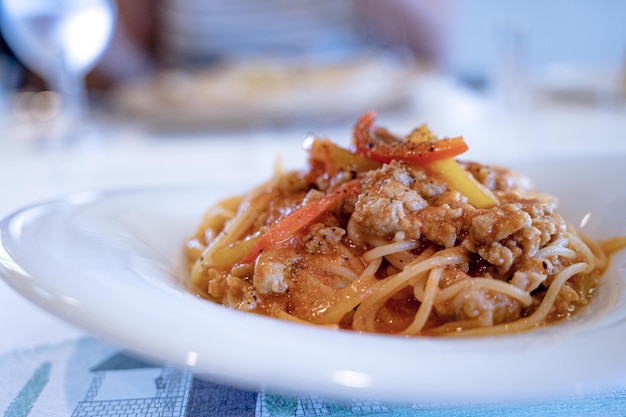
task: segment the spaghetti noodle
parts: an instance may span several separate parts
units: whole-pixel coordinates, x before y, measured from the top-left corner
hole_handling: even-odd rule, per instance
[[[280,173],[246,195],[226,199],[207,211],[195,235],[188,240],[186,250],[190,264],[190,287],[203,297],[236,309],[294,321],[361,331],[407,335],[486,335],[522,331],[566,318],[587,304],[607,264],[607,252],[568,225],[556,211],[554,200],[529,188],[527,180],[511,171],[476,163],[459,162],[454,158],[468,148],[462,138],[438,139],[424,125],[402,138],[374,125],[374,114],[370,112],[361,117],[355,126],[352,146],[347,150],[326,139],[315,138],[308,148],[309,164],[303,171]]]

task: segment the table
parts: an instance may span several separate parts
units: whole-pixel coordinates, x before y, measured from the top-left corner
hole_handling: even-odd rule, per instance
[[[25,301],[5,284],[0,282],[0,406],[5,416],[32,415],[111,415],[198,415],[209,410],[215,415],[428,415],[618,415],[626,408],[626,391],[600,394],[592,398],[501,405],[389,404],[373,401],[335,401],[308,394],[295,397],[253,392],[216,385],[196,378],[189,371],[139,361],[116,347],[54,317]],[[25,139],[29,127],[4,116],[0,141],[0,218],[22,207],[83,189],[108,189],[150,186],[171,186],[222,181],[226,174],[234,187],[244,187],[270,175],[278,155],[286,168],[301,166],[304,160],[301,143],[309,131],[299,126],[236,131],[157,132],[140,125],[103,117],[90,126],[97,133],[96,138],[60,151],[39,148]],[[564,154],[568,155],[614,153],[626,155],[626,107],[623,103],[607,108],[540,105],[514,112],[504,109],[489,96],[464,89],[449,79],[436,77],[416,84],[414,105],[401,111],[381,114],[381,124],[403,133],[426,120],[435,133],[448,136],[463,134],[470,144],[489,145],[470,149],[470,155],[473,159],[493,161]],[[349,142],[350,121],[322,128],[317,133],[343,143]],[[244,171],[234,171],[231,164],[234,159],[248,168]]]

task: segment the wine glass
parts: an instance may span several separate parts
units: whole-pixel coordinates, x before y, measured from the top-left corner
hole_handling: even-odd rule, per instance
[[[49,88],[59,94],[61,104],[56,127],[57,138],[47,138],[58,141],[57,145],[68,145],[79,124],[86,116],[87,108],[85,76],[95,65],[106,49],[112,36],[116,18],[116,8],[113,0],[0,0],[2,11],[1,29],[6,42],[19,60],[45,80]]]

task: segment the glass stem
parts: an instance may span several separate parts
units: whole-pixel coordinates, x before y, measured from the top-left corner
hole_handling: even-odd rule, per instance
[[[64,55],[63,51],[60,49],[56,55],[57,59],[56,72],[51,78],[50,83],[51,88],[59,94],[60,104],[59,114],[55,138],[54,139],[54,145],[62,148],[71,144],[76,138],[78,132],[87,114],[87,96],[84,78],[71,69],[68,64],[68,60]]]

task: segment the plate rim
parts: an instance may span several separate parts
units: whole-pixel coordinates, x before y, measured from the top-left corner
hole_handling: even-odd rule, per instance
[[[6,245],[12,234],[24,227],[24,217],[62,207],[83,207],[126,197],[159,193],[193,193],[203,187],[153,187],[105,191],[83,191],[29,206],[13,213],[0,222],[0,276],[18,292],[42,308],[94,334],[142,355],[184,366],[211,379],[230,384],[291,391],[295,389],[342,397],[363,397],[397,401],[474,402],[478,400],[487,401],[496,394],[498,400],[538,399],[539,397],[572,396],[603,388],[604,382],[597,375],[593,381],[573,380],[540,393],[530,385],[526,386],[521,394],[507,396],[508,389],[491,384],[488,396],[478,397],[474,388],[464,393],[460,385],[448,387],[446,394],[438,391],[445,385],[443,380],[425,382],[404,376],[400,377],[402,383],[415,382],[422,392],[400,387],[392,372],[383,365],[377,364],[371,354],[374,348],[382,350],[398,349],[403,358],[407,358],[410,350],[417,354],[430,354],[430,364],[408,365],[402,371],[415,372],[420,369],[434,371],[437,364],[446,363],[457,367],[457,376],[469,377],[471,372],[461,369],[464,365],[462,358],[476,361],[491,360],[492,366],[503,366],[511,357],[500,349],[514,349],[517,355],[527,359],[530,353],[551,351],[550,360],[562,360],[553,350],[557,348],[571,348],[574,339],[593,342],[599,331],[607,341],[617,342],[626,338],[626,323],[619,323],[608,336],[602,329],[572,335],[555,325],[533,331],[530,339],[527,332],[497,337],[453,339],[429,338],[407,338],[399,336],[361,334],[349,331],[325,329],[313,326],[303,326],[274,319],[231,310],[182,292],[173,302],[187,315],[200,311],[217,312],[254,335],[267,331],[287,333],[312,345],[304,348],[294,341],[282,341],[283,345],[293,350],[300,349],[310,354],[304,358],[293,352],[281,360],[294,367],[304,368],[310,373],[308,381],[283,369],[272,373],[272,367],[249,358],[239,349],[230,350],[223,346],[218,346],[189,335],[182,338],[187,345],[198,344],[199,349],[189,346],[168,345],[167,336],[153,330],[140,332],[139,323],[133,323],[132,330],[140,333],[144,339],[139,341],[126,330],[115,329],[99,320],[102,311],[93,311],[94,306],[50,299],[41,288],[41,277],[31,276],[27,270],[8,269],[6,265],[12,261],[19,267],[19,261],[8,252]],[[597,358],[602,365],[612,370],[617,384],[626,388],[626,360],[616,366],[607,362],[605,358]],[[368,345],[367,352],[335,352],[329,342],[331,338],[337,347],[352,343]],[[326,354],[337,356],[327,360],[326,365],[309,363],[311,346]],[[245,338],[231,329],[213,329],[214,334],[244,343]],[[450,358],[445,355],[459,351],[459,346],[464,349],[477,349],[471,357]],[[232,360],[242,360],[237,366],[222,361],[214,361],[210,353],[223,355]],[[547,366],[551,362],[545,358],[527,369],[530,373],[540,371],[540,366]],[[271,342],[256,341],[264,353],[271,352]],[[493,377],[498,374],[498,369],[485,367],[486,373]],[[156,340],[163,344],[157,351],[149,349]],[[120,311],[106,319],[123,319]],[[130,311],[137,314],[142,309],[135,305]],[[274,381],[262,380],[269,372]],[[485,351],[477,351],[483,349],[487,340],[491,347]],[[399,359],[386,357],[397,366]],[[582,350],[592,355],[589,345]],[[244,375],[244,367],[249,367],[250,374]],[[476,376],[477,380],[487,383],[483,377]],[[216,325],[214,317],[210,324]]]

